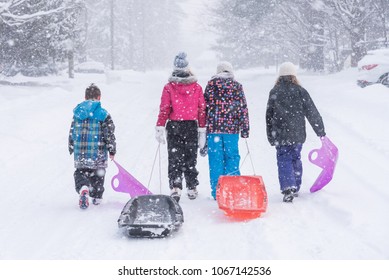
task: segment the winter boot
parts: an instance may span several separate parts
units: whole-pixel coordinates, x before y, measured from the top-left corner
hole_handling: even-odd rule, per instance
[[[283,202],[288,202],[286,203],[293,202],[294,196],[292,190],[293,189],[287,189],[283,191],[282,194],[284,195],[283,200]]]
[[[171,191],[171,197],[175,199],[178,203],[179,202],[181,195],[181,189],[176,187],[177,188],[172,188]]]
[[[94,198],[93,197],[92,202],[94,205],[97,205],[101,204],[102,200],[102,198]]]
[[[79,203],[79,207],[82,209],[87,209],[89,205],[89,190],[88,186],[83,186],[80,191]]]
[[[189,199],[193,200],[197,198],[198,194],[197,188],[196,187],[192,187],[194,188],[188,189],[187,194]]]

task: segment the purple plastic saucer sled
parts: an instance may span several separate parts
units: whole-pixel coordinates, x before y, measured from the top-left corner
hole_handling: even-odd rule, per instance
[[[322,189],[324,187],[332,180],[334,172],[338,157],[338,148],[330,141],[328,137],[321,137],[322,147],[318,149],[311,150],[308,156],[310,162],[322,168],[322,171],[310,189],[312,193]],[[314,157],[315,152],[317,155]]]
[[[138,181],[127,171],[119,164],[115,161],[114,162],[119,170],[118,174],[114,176],[113,177],[111,181],[111,185],[114,190],[118,192],[128,193],[129,194],[131,198],[142,195],[151,195],[152,193],[142,184]],[[118,182],[118,184],[119,185],[115,186],[115,182],[116,178]]]

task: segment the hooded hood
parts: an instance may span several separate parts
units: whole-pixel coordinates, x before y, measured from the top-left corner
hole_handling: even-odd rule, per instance
[[[169,77],[168,81],[171,82],[179,84],[191,84],[197,82],[197,77],[195,76],[190,73],[186,73],[178,71],[174,71],[170,77]]]
[[[217,74],[213,76],[212,75],[212,79],[218,78],[223,79],[228,79],[235,80],[234,74],[229,72],[222,72]]]
[[[100,121],[104,121],[109,113],[106,110],[101,107],[101,105],[100,101],[86,100],[81,103],[77,105],[75,109],[73,110],[74,116],[74,118],[82,121],[88,118]]]

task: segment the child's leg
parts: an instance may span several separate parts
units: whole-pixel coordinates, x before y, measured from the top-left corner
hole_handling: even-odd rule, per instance
[[[293,166],[295,178],[296,185],[297,191],[297,193],[300,189],[302,181],[303,168],[302,164],[301,157],[302,144],[296,144],[292,146],[294,146],[293,153]]]
[[[224,151],[224,155],[225,165],[224,175],[240,175],[239,165],[240,159],[239,150],[238,148],[239,134],[223,134]]]
[[[208,134],[207,138],[208,142],[208,149],[209,169],[210,177],[211,191],[212,197],[216,199],[216,190],[219,177],[224,174],[225,166],[223,151],[224,150],[222,136],[221,134]]]
[[[87,186],[89,189],[91,186],[91,184],[89,179],[89,175],[90,169],[76,169],[74,173],[75,187],[75,188],[78,194],[83,186]]]
[[[170,189],[177,188],[182,189],[182,171],[183,159],[182,155],[185,153],[183,149],[184,143],[183,143],[180,135],[179,124],[178,122],[169,121],[166,127],[167,133],[167,138],[168,160],[168,171],[169,185]]]
[[[296,188],[296,181],[294,169],[293,164],[293,159],[294,149],[292,145],[288,146],[278,146],[276,147],[277,151],[277,157],[278,173],[281,192],[285,192],[284,191],[293,187]]]
[[[96,198],[101,199],[103,195],[105,188],[104,190],[104,186],[105,174],[106,172],[104,168],[100,168],[96,170],[95,170],[89,174],[91,175],[90,180],[92,187],[90,192],[90,196],[93,198]]]
[[[183,169],[182,169],[185,177],[186,183],[186,187],[189,189],[194,189],[198,184],[199,186],[198,175],[199,173],[196,167],[197,165],[198,143],[198,134],[197,123],[187,121],[184,126],[182,133],[182,139],[184,144],[182,148],[184,150]]]

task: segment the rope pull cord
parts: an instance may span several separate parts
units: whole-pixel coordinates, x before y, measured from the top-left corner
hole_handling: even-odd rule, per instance
[[[161,157],[160,148],[161,144],[159,143],[156,151],[149,180],[147,187],[149,188],[157,159],[158,156],[159,166],[159,181],[160,193],[162,193],[162,182],[161,161]],[[249,147],[248,142],[246,137],[245,140],[245,141],[247,152],[240,166],[240,170],[248,157],[250,158],[250,161],[254,176],[256,175],[256,173],[253,162]],[[230,175],[234,175],[232,174],[227,174]]]
[[[245,138],[245,142],[247,150],[247,152],[240,166],[240,170],[241,169],[247,158],[248,157],[250,158],[251,166],[253,171],[254,177],[256,174],[253,162],[252,157],[250,152],[248,143],[247,138]]]
[[[156,151],[151,171],[149,180],[147,188],[148,187],[149,189],[151,181],[154,170],[154,169],[156,162],[158,156],[159,166],[159,181],[160,193],[162,193],[162,185],[161,168],[161,159],[160,148],[161,144],[159,143]]]

